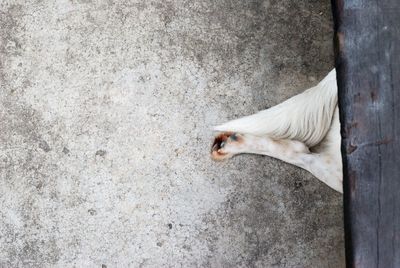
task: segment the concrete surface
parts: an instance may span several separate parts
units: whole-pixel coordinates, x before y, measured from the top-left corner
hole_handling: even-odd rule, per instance
[[[208,156],[212,138],[211,126],[276,104],[322,78],[332,66],[331,16],[329,1],[305,0],[199,0],[195,1],[167,0],[128,1],[120,0],[62,0],[52,1],[30,0],[2,0],[0,6],[0,80],[0,267],[342,267],[344,260],[341,197],[306,172],[276,160],[260,156],[240,156],[223,163],[213,163]]]

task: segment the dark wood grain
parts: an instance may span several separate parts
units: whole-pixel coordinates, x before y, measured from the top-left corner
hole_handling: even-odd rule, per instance
[[[344,167],[344,208],[346,247],[346,259],[347,267],[400,267],[400,104],[400,0],[332,0],[335,25],[336,66],[338,79],[343,161]]]

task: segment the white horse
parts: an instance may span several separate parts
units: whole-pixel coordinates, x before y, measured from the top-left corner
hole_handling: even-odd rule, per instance
[[[236,154],[249,153],[267,155],[297,166],[306,170],[335,190],[342,193],[342,170],[340,124],[339,119],[336,76],[336,71],[332,70],[319,84],[269,109],[261,111],[253,115],[230,121],[213,128],[220,133],[215,138],[212,148],[211,155],[214,160],[222,160],[230,158]]]

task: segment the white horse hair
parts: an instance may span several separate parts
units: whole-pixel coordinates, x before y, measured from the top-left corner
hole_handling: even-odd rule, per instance
[[[337,102],[337,92],[336,73],[333,69],[319,84],[271,108],[246,117],[230,121],[213,128],[220,133],[215,138],[212,148],[212,159],[221,160],[229,158],[237,154],[246,153],[260,154],[270,156],[305,169],[332,188],[337,191],[342,192],[342,164],[340,148],[341,139],[339,118]]]

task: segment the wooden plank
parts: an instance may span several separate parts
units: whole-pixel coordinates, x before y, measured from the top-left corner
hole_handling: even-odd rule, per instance
[[[335,25],[336,66],[338,79],[343,161],[344,167],[344,207],[347,267],[400,267],[400,0],[332,0]]]

